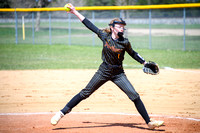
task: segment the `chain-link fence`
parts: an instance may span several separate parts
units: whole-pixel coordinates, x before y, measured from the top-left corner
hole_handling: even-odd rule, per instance
[[[108,24],[112,18],[121,17],[127,22],[126,31],[125,35],[129,40],[134,48],[155,49],[164,49],[187,50],[200,50],[200,8],[182,8],[178,9],[166,9],[144,10],[119,10],[97,11],[80,11],[82,14],[95,24],[98,28],[102,29],[108,27]],[[95,34],[88,30],[73,14],[69,14],[63,11],[53,11],[51,12],[0,12],[1,15],[0,20],[0,44],[31,44],[35,45],[44,44],[53,45],[57,44],[76,45],[82,45],[101,46],[102,43]],[[22,18],[24,18],[24,26],[23,23]]]

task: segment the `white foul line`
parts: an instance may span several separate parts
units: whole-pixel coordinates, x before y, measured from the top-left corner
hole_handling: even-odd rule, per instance
[[[164,67],[165,70],[169,70],[174,71],[184,72],[197,73],[199,74],[200,72],[198,71],[186,70],[182,69],[184,70],[179,69],[175,69],[170,67]]]
[[[107,112],[106,112],[72,112],[69,114],[90,114],[105,115],[118,115],[133,116],[139,116],[141,115],[137,114],[121,113]],[[57,112],[38,112],[36,113],[0,113],[0,116],[9,115],[38,115],[49,114],[53,114]],[[171,118],[178,119],[182,119],[196,121],[200,121],[200,119],[192,118],[179,117],[175,116],[159,115],[150,114],[150,116],[157,117]]]

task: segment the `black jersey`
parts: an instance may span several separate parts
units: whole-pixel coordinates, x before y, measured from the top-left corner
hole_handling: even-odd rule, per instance
[[[145,61],[138,53],[133,50],[130,43],[127,38],[124,38],[122,37],[117,40],[113,40],[110,33],[108,33],[103,30],[99,29],[86,18],[83,20],[83,24],[92,31],[97,34],[100,39],[101,39],[103,43],[102,58],[103,62],[104,62],[111,65],[122,65],[122,63],[124,59],[125,51],[132,57],[136,60],[141,63],[141,64],[145,62]]]

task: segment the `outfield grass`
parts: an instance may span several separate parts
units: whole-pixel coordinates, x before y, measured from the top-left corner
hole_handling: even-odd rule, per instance
[[[151,28],[166,29],[164,28],[169,29],[182,29],[183,27],[183,25],[179,24],[153,24],[152,23]],[[63,27],[68,28],[69,24],[67,23],[69,22],[51,22],[51,26],[54,27]],[[149,24],[129,24],[125,27],[132,28],[147,28],[147,29],[149,28]],[[190,29],[200,29],[200,24],[186,24],[186,30],[187,28]],[[100,27],[98,28],[103,28],[108,27],[108,23],[96,22],[94,22],[96,26]],[[83,27],[83,24],[79,22],[72,22],[71,25],[70,23],[71,27]],[[15,23],[0,23],[0,27],[2,25],[6,27],[12,26],[12,24],[14,28],[15,27]],[[48,29],[49,25],[49,22],[41,22],[40,25],[42,27],[47,27]],[[25,23],[26,26],[32,27],[32,22],[27,22],[29,23]],[[18,24],[19,22],[19,27],[21,27],[21,23],[19,21]]]
[[[32,23],[30,22],[26,23],[25,24],[25,34],[26,38],[24,41],[22,38],[22,28],[20,23],[18,23],[18,43],[21,44],[32,44],[30,43],[39,44],[46,44],[50,42],[52,43],[50,44],[69,44],[68,23],[69,22],[52,22],[51,25],[51,38],[50,40],[49,29],[49,23],[47,22],[41,22],[40,27],[41,28],[39,32],[34,32],[34,38],[33,40]],[[83,24],[79,22],[75,22],[71,23],[71,36],[70,34],[71,39],[70,41],[72,45],[93,45],[93,41],[96,45],[101,46],[102,42],[95,36],[95,41],[93,39],[93,34],[89,29],[85,28]],[[152,35],[151,38],[152,49],[165,49],[182,50],[184,49],[183,42],[183,36],[176,36],[172,35],[158,36]],[[0,23],[0,43],[3,44],[11,44],[15,43],[15,24],[13,23]],[[134,35],[128,34],[128,37],[134,48],[147,49],[149,48],[149,35]],[[186,36],[185,40],[186,50],[200,50],[200,37],[198,36]],[[183,25],[173,25],[161,24],[157,24],[155,25],[151,25],[152,29],[183,29]],[[140,29],[140,28],[145,29],[149,29],[149,25],[147,24],[129,24],[128,23],[127,28]],[[187,30],[188,29],[200,29],[200,24],[195,24],[193,25],[186,25],[186,32]],[[95,22],[95,25],[100,28],[103,28],[108,27],[107,23],[101,23]]]
[[[101,53],[102,47],[98,46],[94,47],[90,46],[84,46],[52,45],[31,45],[17,44],[19,45],[11,44],[0,44],[0,70],[13,70],[36,69],[97,69],[101,62]],[[200,51],[190,51],[168,50],[158,50],[138,49],[134,49],[147,60],[155,61],[162,68],[166,67],[179,68],[200,69]],[[133,68],[142,68],[142,66],[134,60],[126,53],[124,63],[124,69]]]
[[[152,41],[152,49],[165,49],[182,50],[184,49],[183,44],[183,36],[175,36],[171,35],[165,36],[156,36],[152,35],[151,37]],[[71,44],[74,45],[93,45],[93,33],[89,30],[85,28],[81,29],[72,29],[71,32]],[[68,31],[69,30],[65,29],[52,28],[51,35],[51,43],[54,44],[69,44],[69,38]],[[149,35],[142,35],[144,36],[138,35],[129,35],[128,38],[135,48],[148,49],[149,47]],[[2,28],[1,26],[0,31],[0,43],[3,44],[11,44],[15,43],[15,33],[14,28]],[[45,44],[49,43],[49,30],[48,28],[44,28],[39,31],[40,32],[35,32],[34,35],[34,43],[37,44]],[[200,37],[198,36],[186,36],[185,40],[186,50],[200,50]],[[26,38],[24,41],[22,38],[22,29],[18,27],[18,43],[21,44],[28,44],[33,43],[32,32],[31,26],[30,28],[26,28]],[[97,45],[101,46],[102,42],[98,39],[96,35],[95,36],[95,45]]]

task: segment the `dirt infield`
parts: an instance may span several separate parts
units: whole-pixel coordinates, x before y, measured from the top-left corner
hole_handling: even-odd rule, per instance
[[[56,133],[60,132],[75,133],[124,133],[122,132],[129,133],[157,133],[161,132],[166,133],[171,133],[175,132],[182,133],[198,133],[200,130],[200,122],[187,120],[183,119],[166,118],[162,117],[159,118],[165,121],[165,125],[161,127],[154,130],[149,130],[144,122],[140,116],[113,115],[109,114],[110,115],[90,114],[70,114],[62,119],[57,126],[50,126],[49,120],[52,115],[24,115],[0,116],[0,132],[5,133],[42,133]],[[158,119],[156,116],[155,119]]]
[[[72,113],[63,118],[57,126],[50,126],[50,120],[54,113],[51,113],[59,110],[76,94],[83,88],[84,88],[95,72],[97,70],[44,70],[0,71],[0,133],[15,132],[41,132],[45,133],[49,132],[92,133],[128,132],[165,132],[169,133],[174,132],[186,133],[193,132],[195,133],[200,132],[200,70],[166,70],[162,69],[159,75],[154,76],[145,74],[140,70],[132,69],[134,70],[125,70],[126,75],[140,95],[151,117],[165,121],[165,125],[153,131],[147,129],[146,125],[135,109],[134,105],[120,89],[111,82],[109,82],[104,85],[91,96],[73,109]],[[47,114],[39,113],[40,112],[47,112]]]

